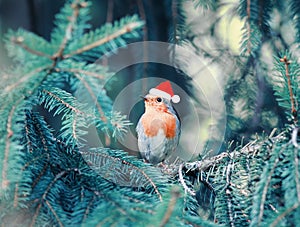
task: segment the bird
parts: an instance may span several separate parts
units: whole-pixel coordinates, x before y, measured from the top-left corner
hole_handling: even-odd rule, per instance
[[[171,103],[178,103],[180,99],[179,95],[174,95],[170,81],[164,81],[154,88],[150,88],[149,94],[143,97],[145,106],[145,112],[141,116],[137,124],[136,129],[138,140],[138,146],[141,156],[146,162],[154,164],[162,163],[163,162],[174,153],[178,145],[181,132],[181,123],[180,118],[176,110]]]

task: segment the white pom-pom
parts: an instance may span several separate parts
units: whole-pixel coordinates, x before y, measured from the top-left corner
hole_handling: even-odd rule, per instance
[[[173,103],[179,103],[180,101],[180,97],[178,95],[174,95],[171,99]]]

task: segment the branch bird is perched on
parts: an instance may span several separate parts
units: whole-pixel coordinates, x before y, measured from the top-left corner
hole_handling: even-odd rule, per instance
[[[177,103],[181,100],[178,95],[174,95],[170,82],[167,81],[160,84],[155,88],[150,89],[149,93],[144,97],[145,107],[145,113],[141,117],[137,125],[136,129],[138,137],[138,147],[142,157],[148,162],[155,164],[162,162],[172,154],[176,150],[180,136],[181,124],[179,117],[171,102]]]

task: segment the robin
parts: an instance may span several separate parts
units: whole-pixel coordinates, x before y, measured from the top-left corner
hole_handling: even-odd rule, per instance
[[[145,108],[145,112],[140,118],[136,128],[138,139],[138,147],[142,157],[145,161],[153,164],[157,164],[164,161],[167,158],[175,151],[180,137],[181,125],[180,119],[176,111],[173,107],[171,101],[174,103],[178,103],[180,99],[179,95],[174,95],[170,81],[167,81],[160,84],[155,88],[150,89],[149,93],[144,97]]]

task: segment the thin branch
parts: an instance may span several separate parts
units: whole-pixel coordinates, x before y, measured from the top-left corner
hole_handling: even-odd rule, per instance
[[[35,187],[39,182],[42,177],[43,177],[47,170],[49,166],[49,165],[48,161],[44,166],[42,170],[40,172],[38,176],[35,176],[35,178],[33,182],[31,187],[33,188],[31,189],[35,188]],[[49,155],[47,155],[48,159],[49,162]]]
[[[92,205],[97,197],[95,193],[94,194],[91,200],[88,204],[86,208],[83,216],[82,223],[85,221],[90,211],[90,209],[92,206]]]
[[[33,148],[32,144],[30,140],[30,136],[29,127],[27,119],[26,119],[24,127],[25,127],[25,137],[27,142],[26,144],[27,150],[30,154],[31,153],[33,152]]]
[[[68,41],[72,38],[72,34],[74,27],[79,15],[79,12],[81,8],[85,8],[87,5],[87,3],[85,2],[81,2],[78,0],[76,2],[72,3],[71,8],[72,6],[73,11],[72,15],[69,19],[70,22],[66,28],[65,33],[65,35],[60,46],[58,50],[52,57],[53,60],[57,59],[62,57]]]
[[[132,31],[138,27],[140,26],[140,22],[132,22],[120,29],[114,33],[103,38],[76,50],[77,51],[72,52],[68,54],[63,55],[63,58],[66,59],[71,57],[75,55],[81,54],[84,52],[88,51],[104,44],[114,39]]]
[[[148,42],[148,28],[146,23],[143,27],[143,65],[143,73],[146,74],[147,74],[147,70],[149,58],[148,47],[149,49]],[[143,0],[137,0],[137,3],[139,14],[142,20],[146,22],[146,19],[145,8]],[[147,87],[147,81],[145,80],[143,80],[142,85],[142,91],[145,91]],[[145,74],[144,76],[146,76]]]
[[[44,66],[37,68],[34,70],[22,76],[17,82],[5,87],[4,92],[5,93],[9,93],[21,84],[25,83],[25,82],[31,78],[31,76],[35,75],[35,74],[43,71],[50,68],[51,67],[49,64],[48,66]]]
[[[10,182],[9,181],[7,178],[8,164],[9,155],[11,143],[11,138],[13,135],[14,134],[12,128],[12,120],[16,107],[16,105],[14,105],[11,109],[8,116],[6,127],[6,132],[7,132],[6,136],[4,154],[3,164],[2,171],[2,182],[1,186],[3,190],[4,189],[8,188]]]
[[[94,93],[92,89],[86,80],[83,80],[85,79],[77,74],[74,74],[76,78],[77,78],[82,82],[84,86],[87,90],[93,100],[96,105],[98,111],[100,115],[102,121],[105,123],[108,121],[106,117],[105,118],[105,114],[104,111],[103,111],[101,106],[97,99],[97,98]]]
[[[76,168],[71,168],[73,169],[68,169],[57,174],[55,178],[49,184],[42,196],[37,207],[31,223],[30,226],[31,227],[35,226],[35,223],[43,204],[43,202],[44,200],[46,204],[47,199],[46,198],[50,190],[54,184],[66,174],[71,171],[78,172],[78,169]],[[54,212],[53,214],[55,215]]]
[[[60,220],[58,216],[53,208],[50,203],[46,200],[45,202],[47,206],[48,206],[52,213],[55,217],[57,221],[59,226],[62,227],[64,226],[62,222]]]
[[[71,105],[63,100],[59,97],[53,93],[45,89],[44,89],[41,91],[47,94],[52,97],[65,106],[69,109],[70,109],[77,114],[85,115],[85,113]]]
[[[289,64],[291,63],[290,60],[287,59],[287,56],[285,56],[279,60],[281,61],[279,62],[283,62],[285,65],[285,75],[288,81],[288,86],[290,98],[291,106],[291,113],[293,117],[294,123],[296,124],[298,119],[297,118],[297,111],[295,107],[296,106],[293,92],[292,87],[291,80],[289,72]]]
[[[74,75],[81,81],[87,90],[93,100],[100,115],[101,120],[105,123],[109,122],[108,121],[102,108],[99,102],[92,89],[86,80],[84,80],[84,78],[75,73]],[[111,142],[109,137],[106,133],[105,136],[105,142],[106,146],[109,146]]]
[[[107,8],[106,23],[111,23],[113,19],[113,14],[114,4],[114,0],[108,0],[107,3],[107,5],[108,3]]]
[[[299,203],[295,203],[294,205],[286,210],[278,216],[277,217],[269,226],[270,227],[274,227],[278,226],[279,222],[284,218],[289,215],[289,214],[300,206],[300,204]]]
[[[264,212],[264,206],[267,198],[267,194],[272,177],[276,167],[279,161],[279,155],[278,155],[273,164],[272,168],[268,174],[267,178],[264,184],[266,185],[264,186],[261,198],[258,219],[258,225],[260,225],[262,221]],[[280,151],[279,154],[280,154],[285,150],[286,146],[283,146]]]
[[[33,159],[26,163],[21,170],[21,172],[23,172],[30,166],[37,161],[44,158],[45,157],[47,157],[48,162],[49,160],[49,154],[47,153],[45,153]],[[14,207],[17,207],[18,205],[18,200],[19,196],[18,195],[19,187],[19,183],[17,183],[15,187],[14,200]],[[45,171],[47,170],[48,165],[49,164],[45,165],[43,169],[39,175],[35,180],[32,185],[32,188],[34,188]]]
[[[53,59],[51,58],[53,57],[43,52],[38,51],[33,49],[25,44],[24,41],[24,37],[20,36],[16,37],[12,37],[11,40],[14,44],[19,46],[28,52],[33,54],[34,55],[42,57],[45,57],[49,59]]]
[[[230,226],[233,227],[235,226],[234,221],[234,216],[233,212],[234,212],[233,210],[232,199],[230,195],[231,195],[231,193],[230,189],[227,188],[225,192],[227,196],[227,206],[228,210],[227,208],[228,213]]]
[[[295,180],[297,195],[297,200],[299,204],[300,202],[300,185],[299,178],[300,180],[299,169],[299,160],[298,156],[299,150],[296,146],[294,149],[294,158],[295,174]]]
[[[294,147],[296,148],[300,147],[299,146],[297,142],[298,133],[299,129],[300,128],[296,127],[293,129],[291,141]]]
[[[98,79],[103,80],[105,79],[105,76],[101,74],[94,72],[89,71],[80,69],[75,69],[59,68],[55,68],[54,70],[57,72],[70,72],[76,74],[74,73],[79,74],[84,74],[84,75],[93,77]]]
[[[95,195],[99,197],[104,198],[109,202],[113,204],[123,215],[128,215],[127,209],[126,211],[124,208],[121,207],[123,206],[119,205],[121,204],[115,201],[116,200],[111,200],[108,196],[103,193],[99,191],[93,191]],[[134,220],[133,217],[128,216],[129,219]]]
[[[247,29],[248,35],[247,33],[248,37],[247,47],[247,51],[250,55],[251,51],[251,44],[250,40],[251,36],[251,21],[250,23],[251,15],[251,0],[247,0]]]
[[[176,203],[178,199],[180,196],[180,190],[179,192],[178,188],[173,188],[171,192],[171,196],[172,196],[169,203],[167,210],[159,226],[162,227],[166,226],[171,217],[172,214],[175,208]]]
[[[104,159],[108,159],[114,161],[112,162],[117,162],[122,163],[122,164],[130,167],[134,170],[138,172],[150,183],[153,188],[155,192],[158,196],[160,201],[162,201],[162,196],[158,189],[158,188],[149,176],[140,168],[131,163],[121,159],[122,158],[118,158],[107,155],[106,154],[90,152],[79,152],[84,156],[82,157],[86,157],[86,155],[94,155],[102,157]],[[98,160],[99,162],[99,159]]]
[[[180,164],[179,167],[178,171],[179,179],[179,180],[185,191],[186,192],[187,192],[193,196],[197,195],[196,194],[196,192],[195,191],[190,189],[186,184],[183,177],[182,172],[183,164]]]
[[[198,171],[203,170],[205,170],[214,165],[218,163],[225,158],[227,158],[230,154],[226,152],[224,152],[220,154],[200,161],[198,161],[186,163],[184,165],[188,170],[188,171],[192,170],[196,170],[197,169]]]
[[[76,129],[77,125],[76,127],[77,120],[77,116],[76,113],[73,119],[72,126],[72,137],[76,140],[78,140],[77,133],[76,134]]]

